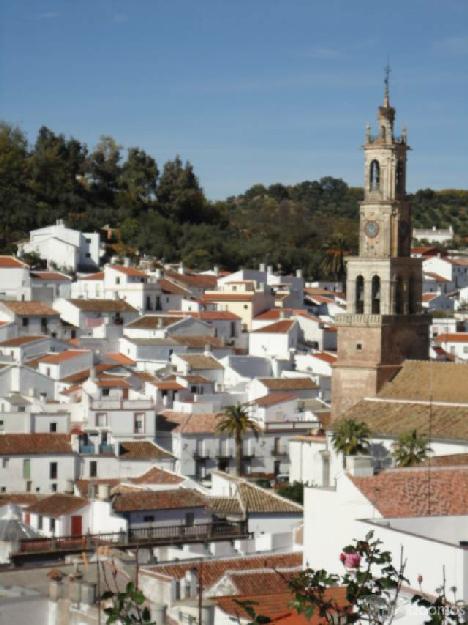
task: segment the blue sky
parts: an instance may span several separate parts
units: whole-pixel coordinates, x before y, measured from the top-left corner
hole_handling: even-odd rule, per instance
[[[374,122],[383,91],[383,69],[389,56],[392,68],[391,95],[399,125],[407,125],[410,145],[409,188],[468,188],[468,2],[464,0],[395,0],[391,2],[356,0],[3,0],[0,4],[0,118],[21,126],[32,140],[41,124],[94,145],[101,134],[112,134],[123,147],[141,146],[162,163],[178,154],[192,162],[208,197],[219,198],[242,192],[255,183],[290,183],[332,175],[357,185],[362,181],[362,156],[360,152],[366,121]]]

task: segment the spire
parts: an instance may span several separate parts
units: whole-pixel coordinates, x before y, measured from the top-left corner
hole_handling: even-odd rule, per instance
[[[389,101],[389,81],[391,69],[389,64],[387,61],[387,64],[384,69],[385,74],[384,75],[384,107],[388,108],[390,106]]]

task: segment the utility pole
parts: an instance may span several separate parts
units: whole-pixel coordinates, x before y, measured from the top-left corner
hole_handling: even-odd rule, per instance
[[[198,588],[197,586],[198,594],[198,625],[202,625],[203,592],[202,579],[202,571],[203,561],[204,560],[200,559],[198,570]]]

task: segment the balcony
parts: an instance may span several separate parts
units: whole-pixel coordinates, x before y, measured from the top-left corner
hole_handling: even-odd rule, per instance
[[[94,445],[92,443],[88,443],[84,444],[85,443],[80,443],[79,448],[79,453],[82,454],[94,454],[96,453]]]
[[[99,446],[99,452],[100,454],[113,455],[115,452],[114,446],[110,444],[102,443]]]

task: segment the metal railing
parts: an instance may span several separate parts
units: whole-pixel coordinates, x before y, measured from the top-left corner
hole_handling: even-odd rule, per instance
[[[238,522],[216,522],[204,524],[183,525],[164,527],[153,526],[130,528],[125,531],[95,534],[87,534],[75,536],[71,535],[60,537],[30,538],[21,540],[18,551],[12,555],[12,561],[23,559],[28,556],[64,555],[68,553],[87,551],[94,551],[97,547],[108,546],[115,548],[135,548],[140,545],[155,546],[211,541],[229,540],[248,537],[248,528],[246,520]]]

